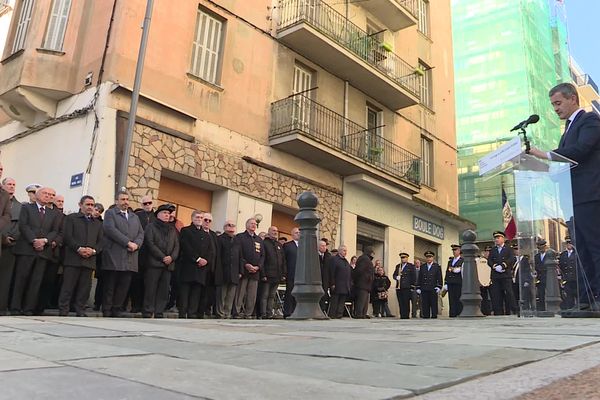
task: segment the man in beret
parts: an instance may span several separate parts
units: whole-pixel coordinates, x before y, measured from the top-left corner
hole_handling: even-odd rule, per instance
[[[400,314],[401,319],[408,319],[410,314],[410,303],[412,291],[415,289],[417,277],[415,267],[413,264],[408,262],[409,254],[404,252],[399,253],[400,259],[400,263],[396,265],[393,275],[393,278],[396,282],[396,293],[399,306]]]
[[[440,292],[443,284],[441,267],[434,260],[435,254],[431,251],[426,251],[424,255],[426,259],[426,263],[421,267],[417,284],[417,288],[416,292],[421,296],[421,317],[426,319],[430,318],[437,319],[438,309],[438,295]]]
[[[488,260],[488,265],[491,269],[492,291],[492,306],[494,315],[510,315],[511,310],[516,310],[516,305],[512,285],[512,268],[514,256],[512,250],[505,243],[505,233],[502,231],[495,231],[493,234],[495,245],[490,252]],[[506,309],[505,304],[509,304]]]

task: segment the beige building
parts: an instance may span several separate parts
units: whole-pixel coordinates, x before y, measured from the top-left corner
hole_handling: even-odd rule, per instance
[[[450,248],[468,222],[458,218],[456,150],[450,0],[341,0],[180,0],[175,8],[171,2],[156,1],[154,6],[127,179],[136,205],[144,194],[179,205],[178,217],[187,223],[192,209],[212,210],[217,229],[227,219],[236,220],[240,228],[248,217],[261,214],[260,231],[274,223],[286,234],[293,228],[297,194],[309,189],[317,193],[322,220],[319,235],[349,246],[349,255],[359,254],[364,246],[373,245],[391,277],[401,250],[420,257],[425,250],[435,250],[443,267],[451,254]],[[73,210],[80,195],[87,193],[110,205],[120,170],[145,0],[76,1],[66,0],[16,0],[0,64],[0,147],[6,175],[15,176],[21,190],[27,182],[36,181],[56,187],[67,198],[66,208]],[[389,305],[397,312],[395,295]]]

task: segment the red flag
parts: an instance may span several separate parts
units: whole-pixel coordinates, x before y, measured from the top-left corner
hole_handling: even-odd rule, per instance
[[[504,232],[506,236],[506,239],[511,240],[515,237],[517,229],[516,228],[516,224],[513,215],[512,210],[508,201],[504,187],[502,187],[502,211],[504,227]]]

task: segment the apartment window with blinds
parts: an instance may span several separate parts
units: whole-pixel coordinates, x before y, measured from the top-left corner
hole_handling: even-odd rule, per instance
[[[71,0],[54,0],[50,14],[49,21],[43,48],[56,51],[62,51],[65,33],[71,4]]]
[[[14,53],[24,48],[27,34],[31,19],[31,17],[34,5],[34,0],[23,0],[20,5],[19,19],[18,19],[12,51]]]
[[[433,109],[432,89],[433,85],[432,78],[432,68],[426,64],[419,60],[419,68],[423,73],[420,78],[421,81],[420,90],[421,103],[430,109]]]
[[[433,142],[422,135],[421,140],[421,161],[422,165],[421,172],[421,183],[426,186],[433,187]]]
[[[428,37],[430,36],[429,15],[429,0],[418,0],[418,10],[417,8],[418,16],[418,30],[423,34]]]
[[[192,51],[191,69],[190,73],[208,82],[215,84],[219,84],[220,66],[222,51],[222,39],[223,35],[224,21],[199,8],[197,16],[196,27]]]

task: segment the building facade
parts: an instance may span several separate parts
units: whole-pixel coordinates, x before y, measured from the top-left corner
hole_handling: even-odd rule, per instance
[[[478,240],[483,241],[492,241],[492,231],[503,228],[501,191],[504,186],[511,206],[515,210],[513,184],[509,176],[488,179],[479,177],[478,160],[514,137],[517,132],[510,132],[511,128],[532,114],[537,114],[541,117],[538,123],[528,128],[528,137],[533,145],[540,148],[551,149],[557,146],[563,128],[548,99],[548,90],[558,83],[570,81],[565,17],[562,2],[551,0],[518,0],[512,1],[492,0],[486,1],[452,0],[454,51],[456,83],[456,101],[457,137],[459,157],[459,193],[460,215],[477,223]]]
[[[460,229],[470,224],[458,216],[450,1],[402,0],[335,1],[313,0],[184,0],[177,6],[155,1],[129,163],[123,167],[123,151],[145,2],[141,0],[90,2],[18,0],[15,4],[0,67],[0,143],[6,174],[15,177],[21,189],[32,180],[54,187],[66,197],[66,208],[73,210],[80,195],[87,193],[110,205],[121,169],[127,168],[127,185],[135,208],[144,194],[178,206],[178,218],[189,224],[192,209],[211,210],[218,230],[226,219],[235,220],[241,230],[247,218],[260,215],[260,231],[275,224],[288,239],[297,210],[296,197],[304,190],[313,190],[319,198],[320,236],[349,247],[349,257],[371,244],[391,276],[401,250],[420,257],[425,250],[434,250],[443,265],[451,254],[450,244],[457,242]]]

